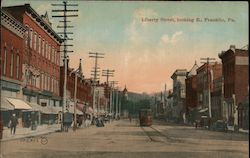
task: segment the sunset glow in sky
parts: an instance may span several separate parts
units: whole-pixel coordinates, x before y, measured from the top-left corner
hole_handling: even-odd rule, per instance
[[[74,33],[74,42],[68,42],[73,44],[74,53],[70,54],[70,67],[76,68],[79,63],[79,58],[82,58],[84,74],[86,78],[90,78],[90,73],[91,69],[94,65],[94,60],[88,57],[88,52],[96,52],[105,53],[104,58],[99,60],[99,66],[103,69],[115,69],[115,76],[109,79],[119,81],[119,87],[124,88],[125,84],[129,91],[150,93],[154,92],[163,91],[165,82],[167,85],[167,89],[172,89],[172,81],[171,76],[176,69],[191,69],[196,60],[199,66],[201,57],[213,57],[220,61],[217,54],[224,50],[228,50],[230,45],[234,45],[238,48],[241,48],[249,43],[248,32],[248,2],[137,2],[133,2],[129,1],[125,2],[120,1],[108,2],[75,1],[71,3],[78,3],[79,17],[70,19],[75,28],[71,29]],[[18,5],[26,3],[30,3],[32,7],[40,14],[44,14],[47,10],[51,21],[52,25],[55,30],[59,19],[52,19],[51,17],[52,3],[61,3],[61,1],[44,1],[2,0],[2,6]],[[105,82],[105,77],[101,77],[101,81]],[[203,21],[197,21],[198,18]]]

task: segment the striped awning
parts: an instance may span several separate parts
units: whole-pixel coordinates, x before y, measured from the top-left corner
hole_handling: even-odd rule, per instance
[[[32,107],[22,100],[21,99],[11,98],[6,98],[9,103],[13,106],[14,106],[14,109],[27,110],[33,109],[32,108]]]
[[[1,101],[0,110],[3,111],[14,110],[14,106],[13,106],[7,101],[6,97],[1,97]]]

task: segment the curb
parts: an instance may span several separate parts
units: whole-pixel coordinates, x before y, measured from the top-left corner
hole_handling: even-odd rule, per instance
[[[21,136],[14,138],[9,138],[1,139],[0,142],[4,142],[9,141],[21,139],[25,138],[38,136],[45,135],[46,135],[57,132],[58,130],[57,128],[56,130],[44,132],[30,134]]]

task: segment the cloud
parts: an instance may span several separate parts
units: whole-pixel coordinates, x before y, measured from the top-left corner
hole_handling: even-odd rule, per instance
[[[140,9],[136,9],[133,14],[133,19],[131,23],[128,26],[125,31],[128,37],[128,40],[133,43],[136,44],[140,43],[143,39],[145,35],[146,32],[147,34],[147,28],[148,24],[141,21],[142,18],[147,17],[156,17],[157,15],[157,14],[153,9],[149,9],[141,8]]]
[[[161,43],[164,44],[173,44],[177,43],[180,39],[180,38],[183,34],[183,32],[182,31],[179,31],[175,32],[170,38],[168,34],[164,34],[161,38]]]

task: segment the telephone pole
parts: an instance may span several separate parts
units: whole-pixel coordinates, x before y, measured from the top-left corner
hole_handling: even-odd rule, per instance
[[[208,104],[209,114],[209,118],[213,117],[212,116],[211,105],[211,91],[210,93],[211,89],[211,85],[213,84],[209,85],[211,84],[209,83],[214,81],[210,81],[209,74],[209,65],[211,62],[211,61],[215,60],[215,58],[211,58],[207,57],[208,58],[201,58],[199,59],[204,61],[200,63],[205,63],[207,67],[206,66],[207,70],[206,69],[207,73],[207,84],[208,88],[207,86],[208,90]]]
[[[111,97],[110,106],[110,112],[112,115],[112,117],[115,109],[115,105],[114,107],[115,103],[115,91],[114,90],[115,84],[118,84],[118,81],[110,81],[111,89],[111,94],[110,92],[111,96],[110,99]]]
[[[75,14],[68,15],[69,12],[78,12],[78,10],[72,10],[67,8],[70,7],[74,7],[79,5],[77,4],[68,4],[68,2],[67,1],[63,1],[63,4],[52,4],[52,6],[59,7],[63,7],[63,9],[58,9],[52,10],[52,12],[61,13],[64,15],[54,15],[51,17],[58,18],[62,18],[63,20],[58,22],[62,23],[62,25],[56,27],[58,28],[62,28],[63,30],[62,32],[58,32],[58,34],[60,34],[64,41],[62,47],[63,45],[63,50],[58,52],[63,52],[64,72],[64,81],[63,100],[62,110],[61,123],[61,131],[63,131],[63,121],[64,107],[66,107],[66,102],[67,80],[67,59],[68,53],[72,53],[73,51],[68,50],[69,45],[70,46],[74,46],[71,44],[67,44],[68,39],[69,40],[73,40],[73,39],[68,37],[69,34],[73,34],[73,32],[68,32],[67,28],[73,28],[73,26],[69,26],[68,23],[71,22],[66,19],[69,17],[76,17],[79,15]]]
[[[108,88],[109,86],[109,77],[114,77],[114,74],[115,70],[105,69],[107,70],[102,70],[102,76],[106,77],[106,82]],[[109,97],[107,102],[106,103],[106,112],[108,112],[108,101],[110,104],[110,97]]]
[[[103,55],[104,57],[104,53],[93,52],[89,52],[89,56],[90,58],[94,58],[95,60],[95,66],[92,68],[95,70],[90,71],[93,73],[91,74],[93,77],[93,85],[92,83],[93,91],[93,106],[94,114],[96,109],[95,96],[95,88],[97,84],[97,80],[99,80],[98,75],[99,77],[99,74],[100,70],[99,72],[100,67],[98,67],[98,59],[100,58],[104,58]]]
[[[109,81],[109,77],[114,77],[114,74],[115,70],[105,69],[107,70],[102,70],[102,76],[106,77],[106,82],[108,85]]]

